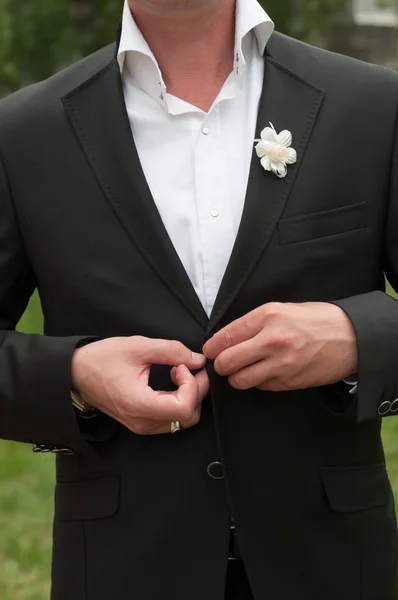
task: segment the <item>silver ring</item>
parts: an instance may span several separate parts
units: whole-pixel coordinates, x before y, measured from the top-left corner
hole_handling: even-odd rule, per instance
[[[171,424],[171,433],[174,434],[182,429],[179,421],[172,421]]]

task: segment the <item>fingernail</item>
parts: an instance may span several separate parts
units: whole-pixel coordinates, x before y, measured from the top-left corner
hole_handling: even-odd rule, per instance
[[[204,358],[205,358],[203,354],[201,354],[193,352],[192,354],[192,358],[194,362],[201,363],[203,362]]]

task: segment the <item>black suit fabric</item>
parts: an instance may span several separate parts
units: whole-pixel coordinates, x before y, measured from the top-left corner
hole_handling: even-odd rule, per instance
[[[264,83],[255,138],[271,120],[277,130],[290,129],[299,158],[283,180],[263,170],[254,151],[243,215],[236,243],[210,319],[206,315],[166,233],[144,177],[128,122],[114,44],[43,82],[23,90],[0,102],[0,437],[17,441],[71,447],[75,454],[57,458],[52,600],[165,600],[220,600],[224,599],[231,507],[235,518],[245,564],[255,600],[396,600],[397,535],[393,498],[386,471],[380,429],[379,405],[398,398],[398,303],[384,293],[384,271],[398,290],[398,75],[393,71],[356,62],[274,34],[266,51]],[[174,436],[140,437],[103,415],[86,436],[74,414],[69,394],[71,356],[79,340],[136,335],[179,340],[196,352],[215,331],[262,304],[273,302],[335,302],[347,312],[358,334],[359,388],[354,398],[343,384],[277,393],[235,390],[208,365],[211,388],[198,426]],[[40,293],[45,319],[45,336],[23,335],[12,331],[36,286]],[[168,369],[153,367],[150,381],[156,389],[172,389]],[[213,460],[222,462],[225,479],[213,480],[206,469]]]

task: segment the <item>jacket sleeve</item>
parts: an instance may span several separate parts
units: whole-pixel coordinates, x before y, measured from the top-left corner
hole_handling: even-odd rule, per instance
[[[355,397],[357,421],[362,421],[379,417],[398,415],[398,301],[380,290],[369,293],[333,302],[344,310],[351,320],[357,336],[358,356],[358,385],[356,399]],[[398,119],[396,125],[395,143],[392,156],[390,195],[384,234],[384,253],[383,268],[388,279],[395,291],[398,292]]]
[[[78,424],[70,395],[70,368],[72,355],[78,343],[83,340],[83,336],[67,337],[54,337],[17,333],[15,327],[25,309],[30,297],[36,286],[35,277],[24,248],[5,173],[0,156],[0,438],[36,444],[70,448],[78,452],[94,457],[96,453],[92,446],[84,439]]]

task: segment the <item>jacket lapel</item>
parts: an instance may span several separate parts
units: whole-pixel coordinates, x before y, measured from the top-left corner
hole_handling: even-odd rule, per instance
[[[167,233],[155,204],[143,172],[133,138],[124,100],[120,71],[118,61],[114,58],[107,66],[80,86],[63,97],[63,101],[76,135],[107,199],[123,227],[139,251],[157,274],[203,328],[207,326],[208,318]]]
[[[241,223],[229,263],[214,306],[207,332],[207,337],[214,332],[215,327],[238,294],[254,269],[272,236],[300,169],[308,142],[324,97],[324,92],[296,75],[274,60],[267,54],[265,58],[264,84],[259,108],[255,139],[259,139],[262,129],[272,123],[279,134],[280,130],[289,129],[294,137],[292,146],[298,153],[297,164],[288,166],[288,172],[284,180],[264,170],[253,148],[253,153],[245,202]]]

